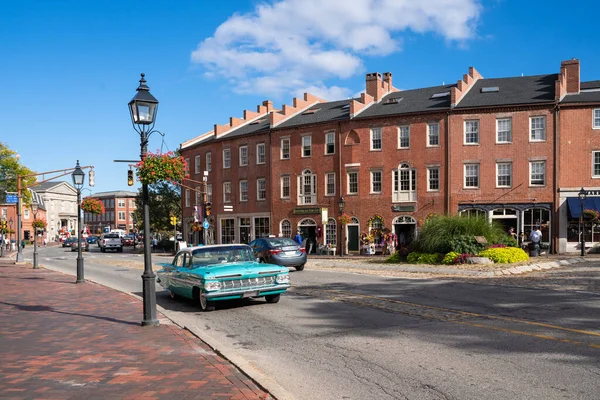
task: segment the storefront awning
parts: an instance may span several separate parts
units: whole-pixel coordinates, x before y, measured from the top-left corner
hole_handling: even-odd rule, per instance
[[[581,211],[581,203],[579,197],[568,197],[567,202],[570,216],[576,219],[580,217]],[[600,197],[591,197],[585,199],[584,204],[584,209],[592,209],[600,212]]]

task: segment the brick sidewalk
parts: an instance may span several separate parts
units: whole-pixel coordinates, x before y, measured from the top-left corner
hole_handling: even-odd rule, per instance
[[[75,285],[73,277],[43,269],[33,270],[30,265],[14,265],[0,260],[0,391],[0,398],[5,399],[41,398],[46,399],[195,399],[269,399],[273,398],[228,362],[216,354],[205,344],[189,332],[162,319],[159,327],[141,327],[142,303],[133,297],[90,282]]]

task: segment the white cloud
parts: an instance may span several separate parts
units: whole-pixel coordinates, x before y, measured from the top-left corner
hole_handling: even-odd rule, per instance
[[[475,29],[481,9],[480,0],[279,0],[271,3],[258,5],[252,13],[234,15],[218,27],[213,36],[202,41],[192,53],[192,62],[200,64],[217,76],[226,76],[236,83],[232,88],[236,92],[278,96],[297,92],[303,88],[330,100],[348,97],[353,92],[349,89],[337,86],[327,87],[324,82],[330,79],[346,79],[364,71],[362,56],[371,55],[386,55],[401,50],[403,34],[409,31],[419,33],[435,33],[444,40],[463,44],[475,36]]]

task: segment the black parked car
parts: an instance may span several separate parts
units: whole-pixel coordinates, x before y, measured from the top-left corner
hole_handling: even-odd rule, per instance
[[[261,262],[270,263],[288,267],[293,267],[298,271],[302,271],[307,261],[306,249],[290,238],[261,238],[253,241],[249,244],[253,249],[255,257]]]
[[[68,247],[70,248],[72,243],[73,243],[74,238],[72,237],[68,237],[70,238],[65,238],[62,242],[62,247]],[[76,241],[76,238],[75,239]]]
[[[78,238],[76,237],[74,238],[70,238],[72,239],[71,246],[71,252],[73,252],[78,250]],[[89,251],[89,244],[86,240],[82,238],[81,243],[82,247],[82,251]]]

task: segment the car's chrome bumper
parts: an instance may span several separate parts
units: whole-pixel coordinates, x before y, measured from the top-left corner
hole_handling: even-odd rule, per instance
[[[224,297],[240,295],[249,294],[253,295],[247,297],[260,296],[262,292],[270,292],[275,291],[286,290],[290,288],[290,284],[282,284],[274,286],[266,287],[250,289],[251,288],[245,289],[227,291],[223,291],[205,292],[205,297],[209,299],[212,298]]]

